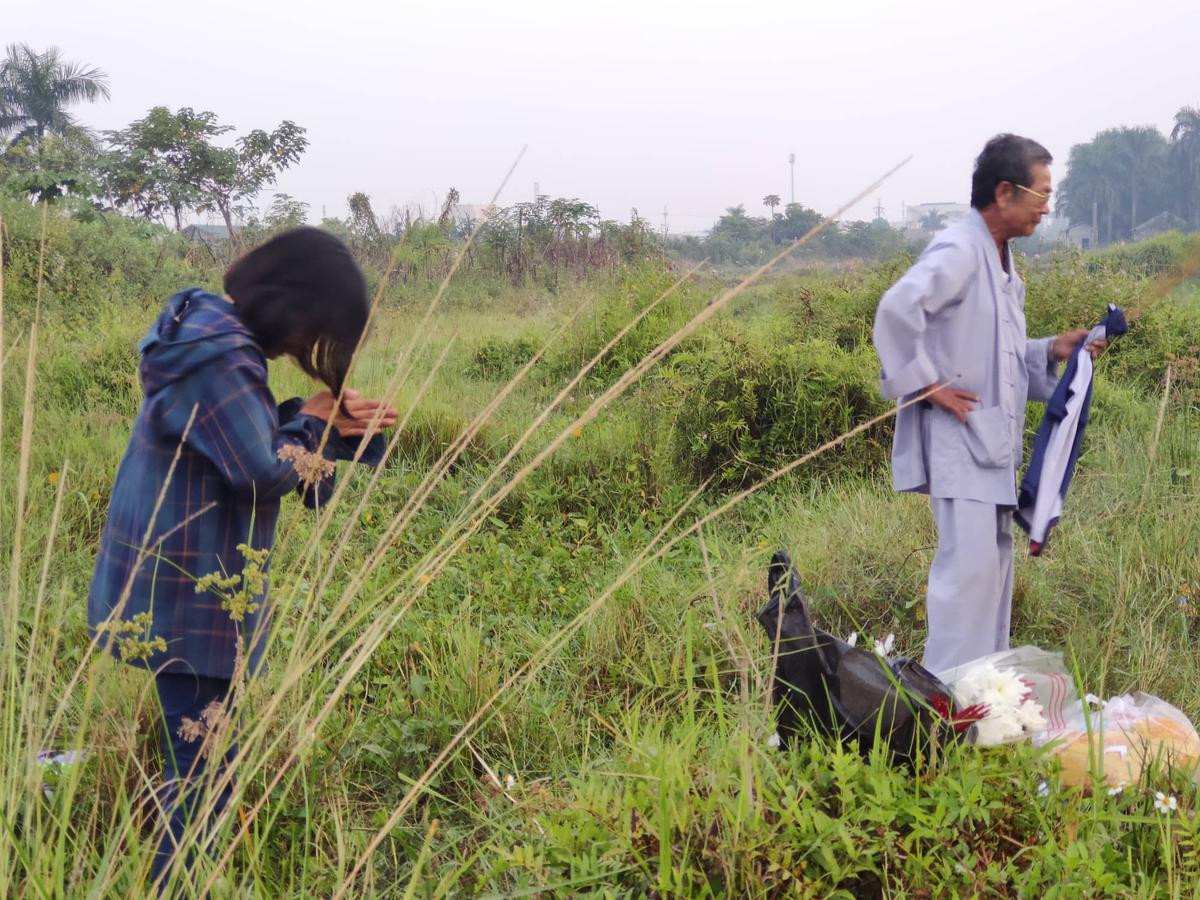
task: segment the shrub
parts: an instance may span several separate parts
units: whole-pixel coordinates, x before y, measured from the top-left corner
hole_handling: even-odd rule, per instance
[[[177,235],[157,226],[112,215],[88,221],[73,220],[64,209],[50,208],[46,217],[46,236],[43,268],[42,311],[64,321],[77,323],[93,321],[98,311],[112,305],[157,307],[178,290],[192,286],[215,288],[220,284],[220,270]],[[5,270],[5,311],[18,322],[29,320],[35,303],[42,244],[42,210],[22,203],[4,202],[0,204]]]
[[[549,353],[547,373],[550,378],[568,380],[644,309],[669,290],[678,276],[652,262],[625,271],[618,280],[598,294],[589,307],[582,309],[571,333]],[[667,297],[602,358],[588,377],[592,384],[603,387],[610,384],[684,324],[700,307],[703,294],[692,285],[684,284]]]
[[[1171,232],[1136,243],[1116,245],[1088,255],[1089,267],[1109,273],[1124,272],[1136,277],[1153,278],[1167,273],[1182,263],[1189,251],[1195,248],[1195,242],[1192,236]]]
[[[1058,333],[1075,327],[1088,327],[1103,319],[1109,302],[1132,310],[1139,292],[1139,278],[1123,270],[1111,271],[1095,266],[1089,256],[1073,250],[1061,250],[1051,254],[1046,264],[1032,268],[1025,273],[1027,334],[1032,338]]]
[[[509,339],[492,337],[488,339],[478,346],[472,356],[472,361],[466,373],[475,378],[506,381],[539,352],[542,344],[527,335]]]
[[[881,298],[888,288],[898,280],[912,263],[913,255],[901,252],[888,260],[865,269],[852,270],[836,274],[820,270],[797,276],[781,278],[766,289],[768,299],[787,316],[800,337],[823,337],[848,350],[870,343],[875,313]]]
[[[1200,400],[1200,380],[1197,376],[1197,361],[1200,356],[1200,291],[1185,290],[1148,305],[1132,325],[1130,333],[1116,342],[1103,364],[1108,366],[1108,376],[1114,380],[1126,381],[1151,393],[1161,393],[1167,365],[1173,365],[1173,394],[1192,400]]]
[[[792,339],[775,318],[754,334],[732,323],[722,323],[712,335],[676,355],[668,375],[675,383],[677,414],[672,427],[673,456],[681,472],[698,481],[712,477],[721,485],[744,485],[819,446],[889,407],[877,388],[878,363],[869,344],[848,351],[825,338]],[[885,460],[886,428],[880,427],[859,436],[804,468],[806,472],[867,472],[876,470]]]

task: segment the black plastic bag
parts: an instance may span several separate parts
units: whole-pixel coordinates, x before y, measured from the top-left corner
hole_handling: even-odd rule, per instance
[[[896,761],[909,761],[927,750],[931,740],[943,740],[969,729],[970,714],[956,717],[950,689],[915,661],[904,657],[888,661],[875,653],[852,646],[813,625],[796,573],[786,550],[775,552],[768,573],[769,602],[757,616],[771,642],[771,655],[776,659],[773,690],[778,732],[783,746],[789,746],[806,725],[857,747],[865,756],[879,740]]]

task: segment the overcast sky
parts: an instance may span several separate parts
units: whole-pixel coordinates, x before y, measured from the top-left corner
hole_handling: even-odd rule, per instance
[[[1179,105],[1200,105],[1200,4],[1194,0],[965,2],[961,0],[839,0],[772,2],[499,0],[440,2],[222,0],[186,4],[145,0],[0,0],[0,41],[60,46],[67,58],[99,66],[111,76],[112,101],[78,109],[80,119],[99,129],[120,128],[155,105],[209,109],[242,131],[292,119],[308,129],[309,151],[276,187],[312,204],[312,217],[344,214],[347,194],[364,190],[380,214],[408,202],[432,208],[450,185],[468,202],[488,201],[523,145],[529,148],[499,202],[531,199],[536,181],[542,193],[586,199],[610,218],[626,219],[633,207],[660,227],[665,206],[671,231],[703,230],[726,206],[741,203],[758,215],[768,192],[789,200],[788,153],[796,153],[795,199],[828,214],[909,153],[915,159],[849,215],[869,219],[877,202],[896,220],[904,203],[968,200],[971,161],[989,135],[1009,129],[1041,140],[1056,157],[1055,176],[1062,177],[1070,146],[1111,125],[1152,124],[1167,132]]]

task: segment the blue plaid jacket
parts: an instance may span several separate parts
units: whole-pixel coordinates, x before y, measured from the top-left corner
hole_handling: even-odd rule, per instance
[[[150,638],[163,637],[167,648],[144,662],[153,670],[227,678],[233,673],[240,640],[250,669],[259,664],[269,613],[264,590],[258,611],[236,624],[215,592],[196,594],[196,579],[211,573],[239,574],[246,563],[237,545],[244,543],[257,550],[272,548],[281,498],[298,487],[298,476],[291,463],[278,457],[279,448],[290,442],[312,452],[319,444],[324,425],[319,419],[297,414],[282,424],[267,383],[266,358],[229,302],[192,288],[173,297],[141,344],[140,376],[145,396],[115,482],[88,599],[89,625],[94,629],[114,619],[127,621],[144,612],[151,613]],[[118,649],[106,634],[99,643]],[[180,456],[168,481],[177,450]],[[143,546],[150,551],[138,562]]]

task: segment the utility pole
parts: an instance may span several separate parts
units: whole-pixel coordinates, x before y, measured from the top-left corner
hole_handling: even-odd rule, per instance
[[[540,186],[539,182],[534,181],[534,201],[535,205],[538,202],[538,198],[540,194]]]
[[[790,169],[790,204],[795,204],[794,176],[795,152],[789,154],[788,160]]]
[[[668,210],[666,205],[664,205],[663,214],[663,238],[666,239],[668,232]]]
[[[878,219],[882,219],[884,215],[884,209],[880,200],[877,197],[877,204],[875,208],[876,218]]]

